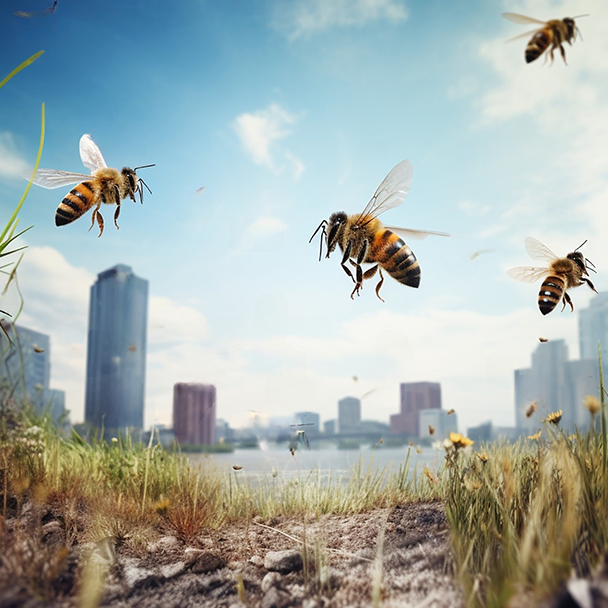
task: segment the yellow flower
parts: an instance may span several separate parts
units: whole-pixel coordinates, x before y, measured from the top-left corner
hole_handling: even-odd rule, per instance
[[[537,441],[539,440],[541,435],[542,429],[535,434],[527,437],[531,440]]]
[[[587,395],[583,400],[583,407],[589,411],[592,416],[594,416],[598,414],[600,410],[600,402],[597,397],[591,395]]]
[[[489,458],[485,450],[481,452],[482,453],[476,452],[476,456],[480,459],[484,466],[489,459]]]
[[[547,417],[545,421],[553,424],[558,425],[561,420],[563,414],[562,410],[558,410],[558,411],[550,413]]]
[[[465,487],[469,492],[473,492],[481,488],[482,486],[481,482],[467,475],[466,475],[463,480]]]
[[[474,442],[465,436],[458,433],[451,432],[449,435],[449,439],[453,445],[456,449],[460,449],[474,444]]]
[[[155,512],[162,516],[166,516],[170,505],[170,500],[165,498],[156,502],[153,507]]]

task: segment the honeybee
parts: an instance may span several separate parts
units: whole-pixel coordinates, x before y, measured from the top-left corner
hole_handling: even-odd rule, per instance
[[[589,276],[589,270],[596,272],[593,263],[586,259],[579,250],[587,241],[585,241],[578,247],[564,258],[560,258],[541,242],[532,237],[527,237],[524,242],[526,251],[534,259],[548,261],[548,266],[543,268],[535,267],[516,267],[506,271],[510,277],[521,282],[532,283],[544,278],[537,300],[541,314],[546,315],[552,311],[561,299],[563,301],[562,312],[567,302],[573,311],[574,307],[567,290],[587,283],[594,292],[598,293],[592,281],[585,277]]]
[[[127,197],[136,202],[135,194],[139,192],[141,204],[143,204],[142,184],[151,193],[150,189],[141,178],[135,174],[138,169],[150,167],[156,165],[146,165],[131,169],[125,166],[121,171],[107,166],[99,148],[88,134],[84,134],[80,140],[79,148],[82,162],[93,173],[89,175],[50,169],[39,169],[32,181],[36,185],[49,189],[63,187],[69,184],[78,183],[63,199],[56,210],[55,223],[60,226],[73,222],[94,206],[91,229],[96,221],[100,229],[98,239],[102,235],[104,227],[103,218],[99,210],[102,203],[118,205],[114,215],[115,227],[119,229],[117,222],[120,213],[121,201]]]
[[[402,284],[415,288],[419,286],[421,273],[419,263],[404,238],[424,238],[429,235],[450,236],[442,232],[415,230],[384,226],[377,218],[380,214],[403,203],[411,187],[413,176],[412,165],[408,159],[397,164],[386,176],[363,211],[358,214],[348,215],[344,212],[333,213],[328,220],[323,220],[310,238],[309,243],[315,238],[317,232],[322,231],[320,244],[319,261],[322,255],[323,241],[327,248],[326,259],[339,246],[343,254],[340,265],[355,284],[351,297],[360,292],[364,280],[371,279],[379,270],[380,280],[375,289],[378,298],[384,301],[379,292],[384,280],[382,269]],[[363,273],[361,265],[365,263],[375,265]],[[348,262],[355,267],[356,279],[346,263]]]
[[[564,41],[571,45],[576,38],[577,32],[580,36],[580,31],[575,23],[575,19],[589,15],[579,15],[573,18],[568,17],[561,20],[558,19],[545,22],[519,14],[506,12],[501,15],[507,19],[516,23],[523,24],[536,24],[541,26],[540,28],[517,36],[508,41],[515,40],[533,34],[527,45],[525,52],[525,58],[527,63],[534,61],[550,47],[549,54],[552,63],[554,59],[554,51],[559,48],[562,58],[567,65],[566,56],[563,45]]]

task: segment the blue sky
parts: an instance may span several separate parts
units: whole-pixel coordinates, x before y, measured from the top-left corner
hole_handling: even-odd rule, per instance
[[[604,36],[608,11],[600,2],[529,0],[509,3],[384,0],[317,0],[228,2],[60,2],[54,14],[25,20],[12,16],[14,10],[39,10],[51,4],[36,0],[4,1],[0,23],[0,73],[4,74],[40,48],[46,53],[0,91],[0,209],[8,217],[24,186],[18,174],[36,158],[41,102],[46,102],[47,132],[41,167],[86,172],[77,154],[80,135],[92,133],[110,166],[158,165],[140,172],[153,191],[142,206],[125,201],[117,232],[112,225],[112,209],[105,210],[106,230],[99,240],[86,217],[59,229],[52,218],[64,191],[33,188],[21,214],[23,226],[33,225],[19,280],[26,300],[22,323],[52,335],[52,384],[66,390],[74,421],[82,418],[89,286],[99,271],[123,262],[151,283],[146,422],[170,422],[173,382],[211,382],[218,386],[218,415],[240,425],[250,409],[280,415],[303,409],[319,411],[324,421],[336,415],[338,397],[377,390],[363,402],[363,417],[387,420],[397,410],[399,381],[441,381],[445,408],[456,407],[463,427],[490,419],[499,424],[514,423],[512,369],[526,367],[539,335],[568,339],[572,358],[578,356],[576,315],[554,313],[543,319],[536,307],[536,286],[518,284],[504,275],[508,267],[529,264],[522,241],[529,233],[562,255],[589,237],[584,253],[598,266],[597,288],[606,288],[606,203],[608,191],[608,42]],[[405,204],[381,217],[387,224],[450,232],[453,236],[410,243],[423,268],[420,290],[412,290],[387,278],[380,303],[369,284],[354,303],[337,255],[318,263],[317,246],[306,243],[319,222],[336,210],[361,211],[386,173],[404,157],[413,161],[414,183]],[[501,18],[503,9],[544,19],[592,13],[578,22],[585,38],[566,49],[570,66],[523,62],[526,39],[503,44],[526,29]],[[571,294],[578,309],[587,305],[592,293],[584,286]],[[469,255],[480,248],[496,250],[470,261]]]

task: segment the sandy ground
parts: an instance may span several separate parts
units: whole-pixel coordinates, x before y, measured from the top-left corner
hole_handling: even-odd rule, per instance
[[[381,605],[387,607],[443,608],[464,606],[462,594],[454,580],[448,528],[442,503],[434,502],[405,504],[391,509],[378,509],[369,513],[345,516],[287,517],[230,524],[218,531],[206,531],[189,543],[171,535],[161,535],[152,542],[119,544],[109,538],[93,543],[79,542],[79,526],[53,517],[52,511],[31,510],[17,519],[6,519],[0,542],[0,608],[39,608],[43,606],[69,607],[95,604],[95,581],[105,576],[105,584],[99,595],[100,605],[115,608],[137,607],[142,608],[248,607],[279,608],[294,606],[309,608]]]

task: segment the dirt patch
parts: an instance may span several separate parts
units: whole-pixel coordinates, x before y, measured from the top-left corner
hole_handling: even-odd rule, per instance
[[[409,504],[355,515],[326,515],[319,517],[289,517],[233,523],[218,531],[207,531],[189,543],[167,534],[136,547],[107,538],[94,543],[84,543],[66,534],[65,523],[46,513],[36,523],[12,520],[4,522],[3,544],[5,548],[0,556],[0,608],[52,606],[70,608],[78,605],[76,593],[87,577],[103,577],[105,583],[100,605],[110,608],[152,608],[239,607],[283,608],[294,606],[309,608],[370,606],[373,598],[380,599],[383,606],[410,606],[435,608],[464,606],[462,595],[454,580],[447,522],[442,503],[434,502]]]

